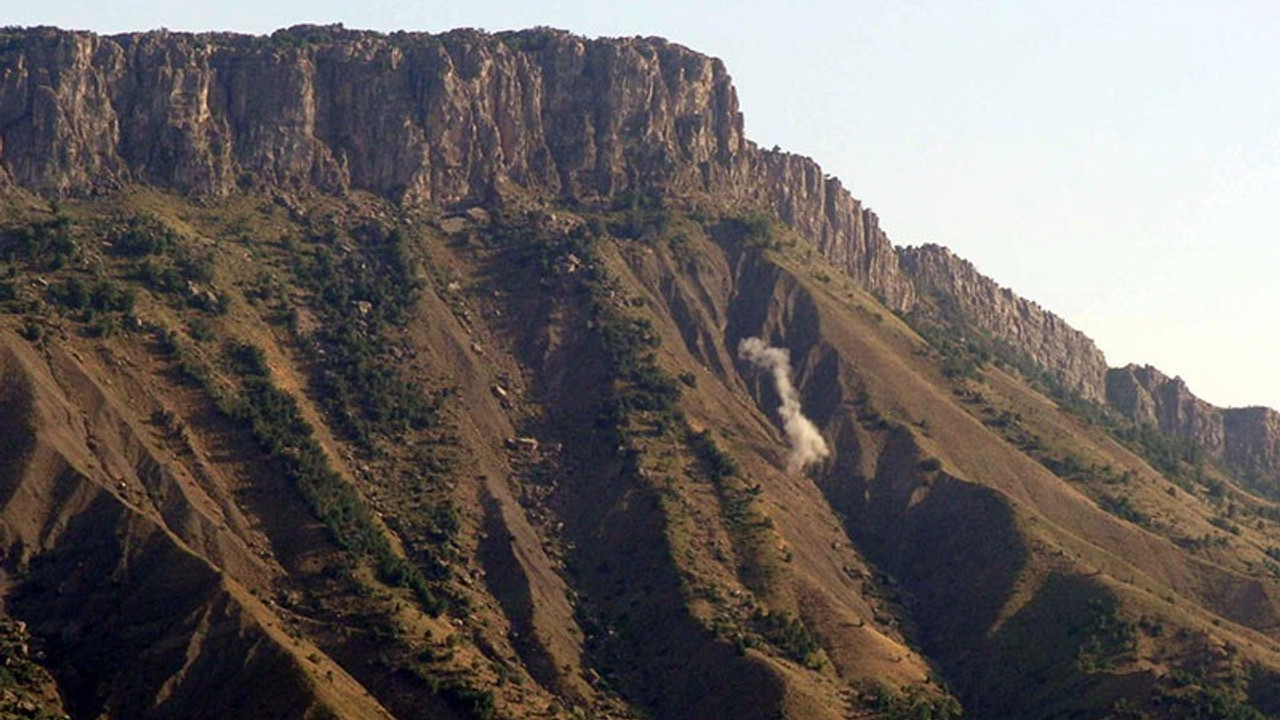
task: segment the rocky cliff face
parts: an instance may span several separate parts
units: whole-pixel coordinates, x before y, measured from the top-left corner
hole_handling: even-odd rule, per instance
[[[722,62],[659,39],[588,40],[550,29],[494,35],[470,31],[388,35],[303,26],[268,37],[153,33],[108,37],[46,29],[9,33],[0,57],[0,163],[8,180],[50,195],[85,194],[137,181],[207,195],[223,195],[242,183],[316,187],[324,191],[367,190],[409,203],[442,205],[487,197],[511,184],[554,197],[609,197],[637,191],[685,194],[709,192],[742,202],[767,202],[830,258],[897,309],[911,305],[913,288],[900,274],[893,248],[868,211],[809,158],[761,150],[745,139],[736,94]]]
[[[1068,387],[1093,400],[1101,401],[1105,396],[1106,363],[1103,354],[1090,339],[1057,316],[979,273],[971,263],[935,244],[900,249],[900,259],[905,270],[917,283],[922,293],[940,295],[953,300],[961,314],[970,322],[1034,360],[1038,365],[1053,373]]]
[[[1280,582],[1267,549],[1280,546],[1276,505],[1239,493],[1171,492],[1158,460],[1123,451],[1083,415],[1059,411],[1018,377],[949,372],[977,327],[1098,397],[1102,358],[1084,337],[938,247],[895,252],[874,217],[811,160],[744,141],[731,86],[718,62],[658,40],[588,41],[553,31],[413,37],[304,27],[265,38],[152,34],[107,38],[48,30],[0,33],[0,156],[6,212],[0,214],[0,655],[10,655],[0,711],[79,717],[362,718],[731,718],[958,717],[1101,717],[1123,703],[1141,717],[1203,717],[1207,703],[1236,715],[1279,711]],[[1263,468],[1277,458],[1275,413],[1207,409],[1155,371],[1114,380],[1134,415],[1220,441],[1222,452]],[[799,405],[831,456],[801,473],[788,465]],[[814,255],[815,248],[897,309],[939,310],[924,339]],[[770,208],[811,242],[769,243],[743,209]],[[772,344],[772,373],[735,356],[749,336]]]
[[[821,254],[845,270],[894,309],[907,310],[916,302],[915,286],[902,271],[891,241],[880,228],[877,216],[850,195],[838,179],[825,174],[820,166],[806,157],[775,151],[753,151],[753,177],[760,178],[750,184],[759,199],[777,210],[781,218],[814,242]]]
[[[1107,396],[1108,404],[1139,424],[1152,426],[1168,434],[1193,441],[1213,455],[1220,456],[1225,446],[1225,439],[1223,411],[1194,396],[1180,377],[1170,378],[1151,366],[1131,365],[1110,370],[1107,374]]]
[[[413,202],[447,203],[486,195],[505,180],[563,195],[622,193],[647,181],[675,188],[709,183],[744,146],[736,99],[721,63],[660,41],[588,42],[562,33],[536,32],[499,37],[461,30],[440,36],[410,35],[384,36],[324,28],[300,28],[267,38],[159,33],[109,37],[41,29],[11,36],[4,56],[5,166],[17,182],[42,192],[68,194],[142,180],[187,192],[226,194],[243,175],[264,183],[318,186],[321,190],[363,189]]]
[[[1280,490],[1280,413],[1264,406],[1223,410],[1225,440],[1223,456],[1227,464],[1241,475],[1245,482],[1273,494]]]
[[[971,324],[1053,373],[1066,387],[1089,399],[1106,404],[1139,425],[1150,426],[1167,435],[1192,442],[1209,457],[1251,487],[1273,493],[1280,489],[1280,413],[1267,408],[1222,409],[1196,397],[1181,378],[1168,376],[1153,367],[1133,365],[1109,370],[1103,355],[1092,340],[1049,311],[1003,287],[943,246],[928,245],[898,249],[902,271],[914,281],[919,295],[951,306],[962,317],[952,320]]]
[[[1107,400],[1110,405],[1137,423],[1151,426],[1165,433],[1194,443],[1251,486],[1270,492],[1280,489],[1280,413],[1268,408],[1260,407],[1222,409],[1195,397],[1180,377],[1171,378],[1150,366],[1129,365],[1110,370],[1107,375]]]
[[[396,33],[391,35],[304,25],[266,37],[158,32],[107,37],[47,28],[0,32],[0,180],[50,196],[90,195],[138,182],[217,198],[246,185],[334,192],[366,190],[411,205],[441,206],[483,201],[514,187],[552,198],[610,198],[635,193],[699,196],[772,209],[828,258],[895,310],[911,310],[922,293],[951,297],[968,321],[1022,353],[1091,400],[1109,397],[1106,362],[1091,340],[1048,311],[1002,287],[944,248],[930,245],[896,251],[874,215],[809,157],[762,149],[746,139],[733,82],[720,61],[657,38],[589,40],[549,28],[492,35],[466,29],[438,35]],[[1127,413],[1221,453],[1226,446],[1225,418],[1181,397],[1185,390],[1170,386],[1157,404],[1146,381],[1116,391]],[[1244,467],[1267,468],[1268,451],[1249,449]],[[1267,447],[1266,432],[1255,434],[1250,449]],[[1236,419],[1237,426],[1265,427],[1265,420]]]

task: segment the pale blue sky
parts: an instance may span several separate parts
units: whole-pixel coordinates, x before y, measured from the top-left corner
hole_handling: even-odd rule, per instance
[[[1280,355],[1280,241],[1280,25],[1280,2],[1266,1],[989,2],[936,0],[928,2],[615,2],[385,2],[136,2],[0,0],[0,24],[55,24],[107,32],[164,27],[175,30],[224,29],[260,33],[300,22],[342,22],[351,28],[437,30],[465,26],[496,30],[549,24],[587,35],[660,35],[724,59],[736,82],[750,138],[812,156],[876,211],[896,244],[936,242],[949,246],[1001,283],[1055,311],[1097,341],[1112,365],[1145,362],[1182,377],[1204,398],[1221,405],[1280,404],[1280,382],[1273,359]]]

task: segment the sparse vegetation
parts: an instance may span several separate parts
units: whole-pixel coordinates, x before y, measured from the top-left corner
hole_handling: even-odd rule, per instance
[[[1128,496],[1118,495],[1103,495],[1099,500],[1099,506],[1110,513],[1135,524],[1145,527],[1152,527],[1152,522],[1150,516],[1136,507]]]
[[[633,192],[620,195],[614,203],[614,212],[610,214],[610,220],[605,224],[609,233],[620,239],[652,242],[665,233],[672,221],[672,213],[664,204],[662,196],[655,193],[643,193]]]
[[[604,391],[595,427],[621,460],[619,476],[638,490],[636,497],[649,497],[661,512],[679,515],[681,508],[670,479],[644,467],[654,445],[680,447],[692,461],[690,468],[712,483],[720,504],[721,517],[735,551],[738,576],[750,590],[766,594],[777,573],[772,547],[775,543],[771,521],[760,511],[757,498],[762,488],[744,481],[740,465],[719,447],[711,432],[693,431],[679,404],[683,390],[697,385],[672,376],[658,362],[662,341],[650,318],[635,304],[618,297],[616,281],[606,269],[598,248],[605,230],[583,222],[564,234],[546,231],[546,217],[508,218],[496,230],[494,244],[510,255],[516,265],[538,269],[541,288],[582,302],[590,319],[591,334],[602,350]],[[717,616],[717,636],[744,644],[751,635],[742,631],[748,617]],[[601,638],[609,622],[585,610],[580,620],[590,637]],[[635,630],[624,625],[605,645],[616,643]],[[717,592],[707,592],[704,597],[725,601]],[[792,645],[803,663],[807,654]],[[617,649],[618,657],[634,650]]]
[[[918,468],[923,472],[936,472],[942,469],[942,463],[940,459],[936,458],[924,458],[918,464]]]
[[[452,654],[447,652],[439,656],[424,651],[419,660],[403,668],[401,672],[409,677],[419,686],[433,694],[443,697],[454,710],[473,720],[493,720],[496,716],[496,698],[493,689],[477,687],[474,681],[459,672],[436,667],[433,662],[452,659]]]
[[[918,311],[902,316],[940,355],[942,374],[955,381],[982,381],[981,368],[992,363],[1014,370],[1031,385],[1056,401],[1062,409],[1082,420],[1100,427],[1142,457],[1158,471],[1185,489],[1205,480],[1205,467],[1208,461],[1202,449],[1193,442],[1163,433],[1151,427],[1134,423],[1107,406],[1085,398],[1077,391],[1067,386],[1058,375],[1045,369],[1011,344],[975,328],[952,296],[935,292],[929,296],[935,307],[934,314]],[[1085,479],[1087,469],[1071,464],[1072,457],[1060,458],[1040,453],[1039,439],[1020,434],[1016,416],[1004,415],[986,420],[988,425],[1001,429],[1018,446],[1033,452],[1053,472],[1067,479]]]
[[[950,720],[963,716],[963,709],[957,700],[949,695],[938,693],[931,693],[916,686],[908,686],[899,692],[894,692],[878,684],[872,684],[857,693],[868,708],[876,713],[875,717],[885,720]]]
[[[1248,679],[1245,673],[1235,670],[1218,677],[1212,677],[1202,669],[1198,670],[1174,669],[1169,676],[1169,682],[1159,689],[1157,697],[1163,716],[1175,720],[1264,720],[1268,717],[1251,704],[1247,688]]]
[[[633,412],[646,413],[646,419],[658,434],[676,426],[680,416],[677,404],[680,396],[680,385],[658,365],[654,351],[660,346],[660,340],[648,319],[623,316],[615,311],[598,307],[597,311],[601,321],[601,334],[619,383],[612,400],[613,406],[607,411],[611,416],[620,417]]]
[[[35,271],[59,270],[80,257],[80,248],[73,236],[73,223],[69,216],[55,211],[53,218],[36,220],[24,225],[12,227],[0,235],[0,259],[9,262],[22,262]]]
[[[409,221],[313,218],[259,242],[259,227],[237,214],[228,225],[254,261],[252,272],[201,249],[202,238],[176,233],[177,223],[146,213],[75,222],[62,213],[0,236],[0,302],[25,337],[46,347],[50,337],[110,337],[148,327],[175,371],[207,394],[254,442],[273,471],[289,481],[341,551],[322,572],[330,592],[354,594],[325,608],[355,607],[367,633],[387,643],[385,668],[444,700],[461,716],[491,719],[525,682],[513,661],[476,658],[467,632],[421,657],[392,616],[410,594],[429,613],[468,606],[487,581],[469,568],[476,518],[452,489],[464,446],[440,414],[452,390],[445,379],[414,389],[408,378],[420,376],[406,328],[429,277],[456,314],[482,312],[491,290],[448,263],[434,264]],[[579,304],[584,342],[601,372],[602,403],[589,405],[598,442],[621,460],[610,470],[638,491],[629,497],[661,515],[681,593],[696,599],[715,638],[747,655],[774,654],[815,670],[824,664],[823,638],[787,611],[785,562],[791,558],[762,502],[763,488],[730,450],[748,445],[737,433],[693,427],[681,406],[685,397],[698,397],[717,376],[680,363],[681,350],[664,348],[663,337],[677,337],[661,312],[661,299],[629,285],[648,258],[698,264],[705,231],[674,207],[634,197],[625,206],[568,217],[537,211],[499,217],[492,231],[450,246],[456,249],[486,243],[505,252],[550,298]],[[1061,388],[1052,376],[1017,366],[1064,409],[1106,428],[1207,505],[1218,533],[1185,538],[1130,490],[1147,487],[1134,471],[1098,460],[1087,445],[1045,429],[1028,405],[1016,403],[983,379],[986,367],[1019,363],[1001,344],[979,335],[938,333],[931,356],[960,402],[984,424],[1121,519],[1166,533],[1191,553],[1225,546],[1280,510],[1250,501],[1216,474],[1199,450],[1123,420]],[[1142,645],[1170,641],[1181,628],[1126,620],[1125,609],[1103,599],[1067,617],[1051,665],[1030,665],[1054,682],[1126,671]],[[1176,717],[1255,717],[1236,713],[1253,707],[1243,688],[1212,674],[1177,676],[1160,691]],[[862,694],[862,707],[882,718],[954,718],[960,706],[940,688],[907,688]],[[590,643],[614,642],[627,651],[643,646],[635,602],[622,595],[597,616],[592,597],[574,597]],[[786,252],[783,230],[765,213],[701,219],[724,248]],[[302,372],[352,471],[340,475],[297,398],[278,385],[272,367]],[[944,438],[941,427],[924,420],[894,420],[877,411],[866,388],[856,384],[851,403],[860,433],[900,428]],[[159,409],[152,413],[151,432],[190,457],[204,453],[187,418]],[[895,591],[865,578],[878,629],[889,633],[918,631],[885,594]],[[595,655],[604,674],[589,681],[596,690],[622,686],[633,658],[624,653]],[[562,481],[557,449],[517,470],[548,492]],[[572,558],[573,547],[555,536],[555,515],[537,519],[556,561]],[[239,289],[262,322],[250,328],[223,313]],[[1254,577],[1280,576],[1280,550],[1252,563]],[[921,453],[915,464],[920,473],[943,472],[943,460]],[[633,265],[616,278],[607,268],[616,256]],[[687,529],[709,518],[717,525],[705,537]],[[1117,705],[1116,714],[1141,718],[1142,708]],[[313,612],[321,601],[304,596],[295,605]],[[269,326],[270,344],[254,334]],[[43,283],[29,280],[38,267]]]
[[[810,667],[818,667],[820,653],[822,648],[818,637],[809,631],[801,619],[782,611],[756,613],[752,620],[757,630],[768,642],[776,647],[792,660]]]
[[[731,477],[740,475],[740,468],[737,462],[729,455],[723,452],[715,442],[709,430],[704,430],[700,432],[689,432],[687,441],[692,452],[701,460],[710,478],[715,482],[719,483]]]
[[[1089,600],[1089,611],[1083,622],[1072,627],[1071,632],[1080,638],[1075,662],[1082,673],[1091,673],[1113,669],[1122,660],[1131,656],[1136,648],[1135,624],[1121,616],[1115,601],[1110,595]]]
[[[422,287],[403,229],[368,222],[353,229],[348,236],[331,228],[325,233],[312,236],[310,254],[294,264],[297,280],[311,289],[315,306],[322,320],[313,340],[320,369],[315,378],[316,392],[328,414],[348,436],[369,451],[374,448],[376,435],[396,439],[408,430],[422,430],[437,425],[440,405],[453,391],[447,387],[430,390],[408,385],[396,369],[391,330],[402,323]]]
[[[175,232],[156,217],[146,214],[138,214],[118,219],[103,228],[102,235],[113,253],[121,256],[135,258],[168,253],[178,247],[179,237]]]
[[[95,312],[128,312],[132,310],[135,302],[135,297],[132,291],[105,277],[97,277],[88,282],[74,275],[50,286],[48,295],[51,301],[67,309],[87,311],[90,316]]]
[[[27,319],[23,324],[19,332],[22,337],[28,341],[35,342],[39,340],[44,335],[43,327],[36,321],[32,319]]]
[[[233,397],[222,393],[220,406],[226,414],[246,425],[277,471],[291,480],[316,515],[329,529],[338,545],[355,556],[370,558],[381,581],[411,590],[425,609],[434,614],[442,613],[446,606],[430,588],[421,571],[396,553],[359,493],[331,467],[295,400],[273,384],[262,350],[246,343],[235,343],[227,350],[234,367],[241,374],[242,392]]]
[[[777,250],[782,248],[777,220],[772,214],[762,210],[752,210],[721,218],[717,224],[711,228],[713,236],[724,239],[746,248]]]

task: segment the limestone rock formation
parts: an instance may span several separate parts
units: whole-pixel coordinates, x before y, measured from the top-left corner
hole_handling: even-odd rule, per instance
[[[85,194],[137,181],[207,195],[225,195],[241,183],[315,187],[324,191],[367,190],[412,204],[445,204],[487,198],[510,184],[553,197],[611,197],[637,192],[710,193],[747,202],[768,202],[825,254],[896,308],[910,306],[913,288],[902,276],[891,244],[868,211],[810,158],[761,150],[745,139],[736,93],[722,62],[658,38],[591,40],[548,29],[493,35],[463,29],[440,35],[398,33],[391,35],[303,25],[262,39],[226,34],[191,35],[161,32],[108,37],[49,29],[9,32],[0,59],[0,164],[9,180],[50,195]]]
[[[1107,375],[1107,402],[1137,424],[1151,426],[1166,434],[1193,442],[1250,486],[1273,494],[1280,489],[1280,413],[1266,407],[1219,408],[1196,397],[1180,377],[1171,378],[1152,367],[1132,365],[1110,370]]]
[[[633,194],[707,195],[742,204],[768,207],[893,310],[910,311],[921,293],[951,297],[967,321],[1021,353],[1091,401],[1109,398],[1106,360],[1091,340],[1056,316],[979,273],[971,264],[936,244],[896,251],[874,214],[810,158],[760,147],[746,139],[732,81],[721,61],[658,38],[588,39],[548,28],[497,34],[462,29],[439,35],[355,31],[336,26],[297,26],[263,38],[216,32],[196,35],[162,31],[106,37],[47,28],[5,31],[0,37],[0,179],[49,196],[92,195],[137,182],[216,198],[246,185],[339,192],[364,189],[409,205],[438,206],[487,200],[513,187],[552,198],[615,198]],[[1155,381],[1115,392],[1124,412],[1221,454],[1226,446],[1223,417],[1183,397],[1186,388],[1168,387],[1157,408],[1147,400]],[[1269,473],[1266,431],[1270,416],[1242,414],[1234,423],[1255,440],[1233,466]]]
[[[1057,316],[979,273],[973,265],[940,245],[901,248],[899,255],[905,270],[917,283],[923,293],[940,294],[953,300],[966,320],[1029,357],[1041,367],[1055,374],[1064,385],[1089,399],[1100,401],[1104,399],[1107,366],[1103,354],[1090,339]]]
[[[1107,400],[1110,405],[1140,425],[1149,425],[1169,434],[1195,442],[1213,455],[1221,455],[1225,445],[1223,411],[1194,396],[1180,377],[1170,378],[1154,367],[1130,364],[1122,368],[1115,368],[1107,372]]]
[[[1183,476],[1166,469],[1167,441],[1078,402],[1046,402],[1044,386],[972,361],[993,347],[1034,382],[1048,371],[1089,399],[1108,398],[1136,421],[1195,439],[1255,484],[1280,463],[1280,415],[1264,409],[1216,410],[1151,368],[1108,372],[1086,337],[938,246],[895,251],[873,214],[811,160],[747,142],[732,85],[720,62],[659,39],[586,40],[561,32],[383,34],[301,26],[269,37],[152,33],[107,37],[48,29],[0,30],[0,565],[0,710],[81,718],[706,718],[985,717],[1254,717],[1280,714],[1280,505],[1243,491],[1214,467]],[[797,396],[831,453],[804,473],[789,467],[774,382],[735,356],[748,336],[787,352]]]
[[[1225,439],[1223,457],[1227,465],[1238,473],[1246,483],[1267,491],[1272,495],[1280,493],[1280,413],[1271,408],[1261,407],[1227,409],[1223,411]]]

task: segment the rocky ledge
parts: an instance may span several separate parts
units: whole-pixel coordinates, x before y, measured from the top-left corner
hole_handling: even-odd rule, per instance
[[[1166,434],[1192,442],[1250,487],[1274,495],[1280,493],[1280,413],[1266,407],[1219,408],[1196,397],[1179,376],[1171,378],[1151,366],[1131,365],[1107,372],[1107,400],[1110,405],[1138,423],[1155,428]]]
[[[266,37],[158,32],[109,36],[44,28],[0,34],[0,168],[5,180],[47,195],[88,194],[138,182],[199,194],[224,195],[239,186],[313,187],[330,193],[364,189],[411,204],[444,205],[486,199],[510,185],[555,197],[615,197],[638,191],[682,195],[709,193],[730,202],[767,203],[830,258],[896,309],[912,303],[914,290],[899,270],[893,248],[871,213],[809,158],[762,150],[745,139],[735,90],[722,62],[658,38],[587,39],[547,28],[493,35],[465,29],[438,35],[408,33],[382,34],[302,25]]]

